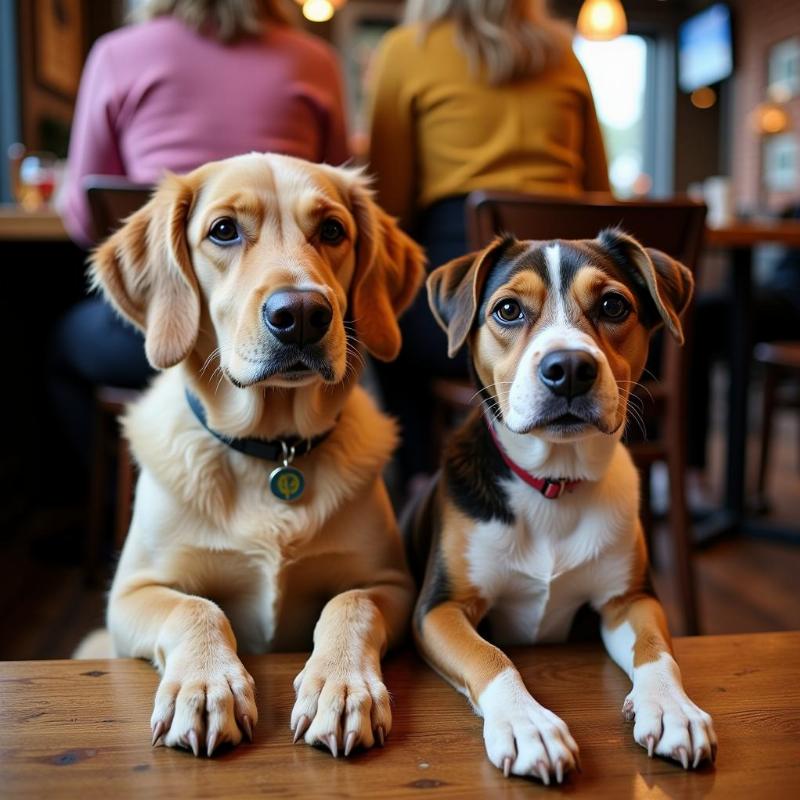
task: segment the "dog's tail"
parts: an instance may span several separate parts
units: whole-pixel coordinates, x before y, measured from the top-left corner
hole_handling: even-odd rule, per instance
[[[115,655],[110,634],[107,629],[98,629],[87,635],[79,645],[72,656],[73,659],[82,660],[115,658]]]

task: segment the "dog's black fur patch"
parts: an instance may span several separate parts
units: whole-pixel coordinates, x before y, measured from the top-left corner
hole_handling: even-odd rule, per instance
[[[509,282],[514,276],[520,272],[528,270],[535,272],[549,288],[550,280],[544,253],[541,247],[531,248],[530,243],[522,241],[515,241],[513,246],[507,246],[500,257],[495,262],[485,280],[480,294],[475,323],[476,327],[480,327],[485,321],[487,314],[487,301],[499,287]]]
[[[441,559],[437,543],[437,547],[432,556],[430,566],[432,577],[424,586],[414,613],[414,626],[419,631],[426,615],[435,608],[451,599],[451,587],[449,579]]]
[[[458,508],[473,519],[486,522],[496,519],[508,525],[514,524],[514,516],[509,509],[509,499],[499,480],[511,477],[511,471],[498,452],[487,429],[481,410],[476,410],[462,428],[454,435],[445,452],[443,472],[448,494]]]
[[[632,244],[621,236],[623,232],[617,229],[606,229],[599,234],[598,239],[602,242],[602,246],[593,245],[598,260],[603,268],[615,275],[635,293],[639,306],[638,313],[641,321],[647,327],[653,327],[661,321],[660,314],[646,282],[639,269],[634,262],[631,250]]]

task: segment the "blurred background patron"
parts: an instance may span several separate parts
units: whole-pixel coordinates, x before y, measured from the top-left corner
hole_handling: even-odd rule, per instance
[[[91,175],[122,176],[137,184],[154,184],[167,170],[182,173],[210,161],[252,151],[270,151],[338,165],[347,159],[348,152],[341,72],[336,52],[319,38],[294,28],[280,0],[146,0],[136,9],[137,22],[101,37],[91,50],[81,79],[71,137],[62,213],[65,225],[76,242],[89,246],[106,231],[93,231],[84,180]],[[140,333],[121,321],[101,297],[94,297],[81,302],[68,313],[56,330],[51,381],[55,404],[78,454],[86,456],[91,438],[92,389],[97,383],[139,389],[151,374]]]
[[[551,18],[540,0],[410,0],[406,5],[405,24],[389,32],[380,46],[374,66],[369,165],[376,176],[378,201],[404,224],[426,249],[431,269],[466,252],[464,201],[466,194],[476,189],[507,190],[544,194],[578,195],[586,191],[610,191],[606,155],[589,84],[571,46],[571,29]],[[405,342],[399,361],[379,368],[386,404],[401,420],[404,435],[398,460],[404,477],[431,470],[430,441],[431,378],[437,375],[466,375],[466,359],[447,360],[445,337],[435,323],[423,292],[401,322]]]

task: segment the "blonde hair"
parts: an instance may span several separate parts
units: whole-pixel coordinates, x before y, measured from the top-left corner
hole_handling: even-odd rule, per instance
[[[130,16],[136,21],[143,21],[162,16],[171,16],[175,17],[194,30],[202,32],[208,27],[213,33],[214,37],[225,43],[244,36],[259,36],[267,23],[291,24],[292,16],[285,6],[283,0],[141,0]]]
[[[546,9],[545,0],[407,0],[405,19],[406,24],[421,23],[423,36],[437,23],[451,19],[456,26],[458,44],[467,57],[474,72],[483,66],[489,83],[496,85],[539,74],[555,62],[568,44],[570,37],[568,26],[552,18]]]

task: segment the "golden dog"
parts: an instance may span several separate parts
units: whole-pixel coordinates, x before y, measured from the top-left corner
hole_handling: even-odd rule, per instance
[[[148,360],[163,372],[125,417],[124,426],[140,469],[131,527],[111,589],[107,619],[115,655],[152,659],[162,675],[151,719],[153,740],[211,755],[219,745],[251,737],[257,718],[253,681],[236,653],[305,648],[314,650],[295,682],[297,697],[290,721],[296,740],[325,744],[333,754],[381,742],[391,727],[391,712],[379,662],[384,651],[404,635],[414,597],[394,516],[380,474],[395,445],[395,428],[357,384],[362,359],[359,343],[378,359],[391,360],[401,348],[396,316],[410,303],[423,277],[423,253],[372,200],[366,179],[356,170],[328,167],[278,155],[250,154],[206,165],[186,176],[168,176],[149,202],[95,252],[91,269],[94,282],[124,317],[144,331]]]

